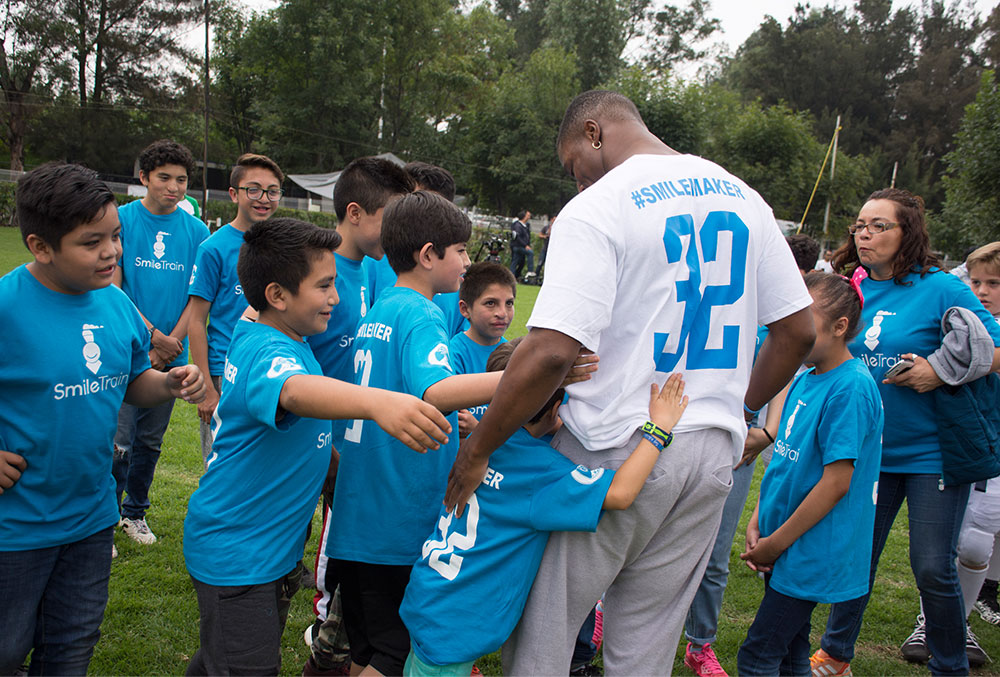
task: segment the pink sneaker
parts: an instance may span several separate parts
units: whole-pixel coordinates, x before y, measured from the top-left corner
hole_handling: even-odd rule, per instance
[[[684,663],[690,669],[699,677],[728,677],[728,675],[722,667],[712,649],[710,644],[703,645],[701,651],[692,651],[692,644],[688,643],[686,647]]]
[[[603,637],[603,600],[600,600],[596,606],[595,611],[595,621],[594,632],[591,641],[595,648],[595,651],[601,648]]]

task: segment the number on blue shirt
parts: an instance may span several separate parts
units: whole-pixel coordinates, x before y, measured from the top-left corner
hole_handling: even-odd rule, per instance
[[[749,230],[737,213],[719,211],[708,214],[699,232],[701,256],[694,233],[694,219],[688,214],[673,216],[666,220],[663,241],[668,263],[677,263],[683,259],[689,270],[688,279],[676,281],[678,301],[685,305],[676,352],[664,352],[670,333],[655,332],[654,337],[654,355],[657,371],[667,373],[673,371],[687,348],[688,354],[686,365],[688,369],[731,369],[737,367],[740,325],[725,325],[722,329],[723,342],[721,348],[707,348],[712,307],[731,305],[743,297]],[[719,235],[722,230],[732,232],[732,245],[729,283],[725,285],[709,285],[701,292],[702,264],[717,260]],[[682,257],[685,236],[688,240],[688,250]]]
[[[455,550],[467,551],[475,545],[478,535],[479,508],[477,496],[473,494],[469,500],[466,513],[466,533],[462,534],[456,531],[449,534],[449,529],[455,519],[455,514],[454,510],[439,519],[438,525],[441,535],[441,540],[429,540],[424,543],[422,550],[422,556],[428,558],[428,565],[442,576],[448,580],[454,580],[460,571],[465,557],[456,553]],[[443,561],[440,557],[450,555],[447,561]]]
[[[355,355],[354,362],[355,376],[361,371],[361,378],[359,384],[363,387],[367,387],[370,381],[372,362],[372,355],[370,350],[358,350]],[[362,434],[363,424],[363,419],[355,419],[350,428],[347,429],[344,436],[346,441],[356,443],[360,443]]]

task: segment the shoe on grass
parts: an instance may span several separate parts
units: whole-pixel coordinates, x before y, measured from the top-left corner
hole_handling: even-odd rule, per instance
[[[1000,612],[991,608],[988,602],[984,600],[977,600],[974,607],[982,620],[992,625],[1000,626]]]
[[[118,557],[118,552],[116,547],[113,543],[112,546],[112,559],[114,559]]]
[[[144,518],[137,518],[135,519],[123,517],[121,521],[121,527],[123,532],[135,541],[141,544],[148,545],[156,542],[157,538],[149,528]]]
[[[899,648],[904,659],[910,662],[921,663],[925,663],[929,660],[930,656],[926,641],[925,616],[921,613],[917,617],[913,632],[910,635],[902,644]]]
[[[703,644],[700,650],[693,650],[693,644],[689,642],[686,647],[685,653],[684,664],[690,669],[699,677],[728,677],[728,673],[723,669],[709,643]]]
[[[966,653],[970,667],[980,667],[990,660],[989,657],[979,644],[978,639],[967,624],[967,633],[965,647]]]
[[[849,662],[841,661],[834,658],[822,649],[818,649],[810,658],[811,673],[813,677],[844,677],[851,676],[852,673]]]

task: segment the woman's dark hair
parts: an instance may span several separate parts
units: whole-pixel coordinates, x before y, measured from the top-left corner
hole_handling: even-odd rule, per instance
[[[866,202],[874,200],[889,200],[895,203],[896,217],[901,233],[900,245],[892,264],[892,277],[896,284],[906,284],[902,281],[910,272],[918,272],[922,277],[928,273],[932,267],[940,267],[940,259],[930,250],[930,241],[925,218],[924,200],[906,190],[894,188],[886,188],[874,192],[867,198]],[[849,276],[860,263],[854,237],[850,235],[844,244],[835,252],[832,264],[834,270]]]
[[[862,327],[861,320],[862,302],[858,293],[847,279],[839,275],[817,271],[807,273],[804,278],[805,283],[817,306],[831,321],[845,316],[848,320],[848,327],[844,337],[846,343],[851,341],[859,332]]]

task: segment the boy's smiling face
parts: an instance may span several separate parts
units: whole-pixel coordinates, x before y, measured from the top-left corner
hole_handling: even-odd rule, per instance
[[[28,235],[28,245],[36,261],[29,265],[29,271],[45,286],[57,292],[68,294],[79,294],[109,286],[112,282],[116,264],[122,253],[118,212],[114,203],[108,203],[93,221],[81,224],[61,238],[58,252],[36,235]]]
[[[459,301],[460,313],[470,321],[470,338],[486,345],[495,344],[504,334],[512,321],[514,314],[514,291],[510,286],[500,283],[492,283],[484,291],[472,304],[471,308],[463,301]]]
[[[430,255],[434,261],[432,273],[432,284],[434,293],[451,293],[457,291],[461,285],[462,277],[471,263],[466,251],[466,242],[449,245],[445,250],[444,257],[438,259],[436,254],[432,250]]]
[[[186,167],[173,164],[167,164],[156,168],[148,174],[140,171],[140,180],[147,189],[147,194],[142,200],[143,205],[153,214],[164,215],[172,213],[180,200],[184,198],[186,191],[188,179]]]
[[[282,323],[299,338],[319,334],[326,330],[333,307],[340,301],[335,287],[336,267],[334,254],[330,251],[322,251],[318,257],[311,256],[311,265],[309,274],[301,281],[297,292],[293,294],[284,289],[285,308],[282,317]]]
[[[240,188],[230,188],[230,195],[237,204],[238,214],[237,218],[246,229],[254,223],[266,220],[274,213],[278,206],[279,199],[270,200],[265,192],[272,189],[280,189],[280,183],[277,176],[270,170],[262,167],[249,167],[240,180]],[[258,199],[251,199],[244,188],[259,188],[265,191]]]

